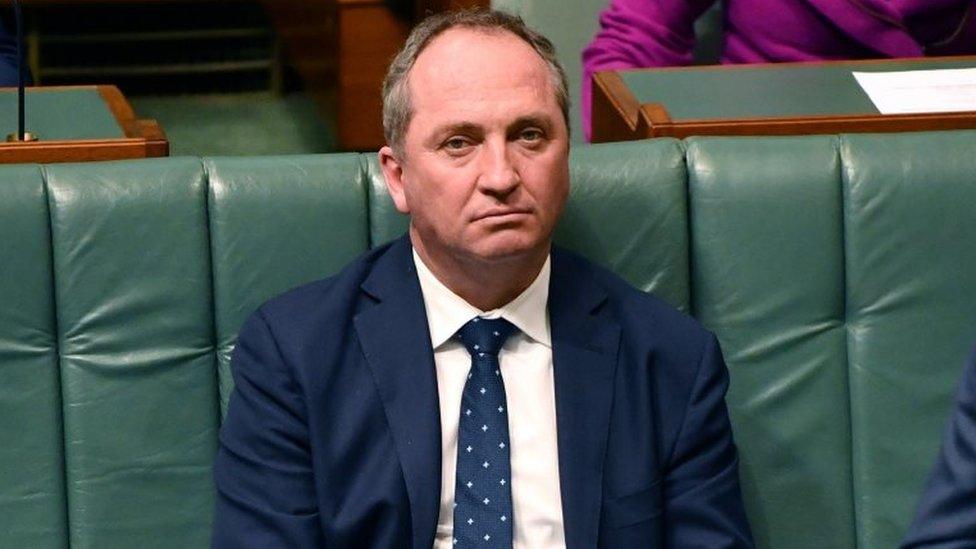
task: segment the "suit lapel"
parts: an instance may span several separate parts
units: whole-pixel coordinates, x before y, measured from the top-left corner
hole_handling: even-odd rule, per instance
[[[438,516],[441,482],[441,450],[439,404],[435,370],[425,310],[408,237],[403,237],[378,259],[369,276],[361,286],[364,291],[379,302],[355,317],[356,331],[382,400],[400,461],[410,503],[414,547],[429,547],[433,544]]]
[[[552,331],[559,468],[564,527],[568,549],[592,548],[597,546],[602,499],[602,480],[620,332],[619,325],[601,309],[607,298],[605,291],[593,280],[588,268],[566,253],[554,249],[548,306]]]

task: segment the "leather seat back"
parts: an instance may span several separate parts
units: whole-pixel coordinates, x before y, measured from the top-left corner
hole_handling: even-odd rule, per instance
[[[825,137],[665,139],[574,148],[571,158],[573,190],[555,239],[699,318],[719,335],[732,376],[729,403],[741,457],[741,472],[747,508],[760,547],[888,548],[902,536],[939,441],[963,360],[976,333],[976,218],[971,211],[976,199],[976,132]],[[213,497],[210,473],[220,418],[230,391],[229,357],[240,322],[261,302],[290,287],[334,273],[356,255],[403,232],[408,223],[387,198],[374,155],[350,154],[259,158],[180,158],[106,163],[0,167],[0,439],[0,449],[0,547],[195,547],[208,545]]]

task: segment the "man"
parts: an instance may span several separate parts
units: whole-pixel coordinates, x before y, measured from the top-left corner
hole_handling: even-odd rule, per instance
[[[550,246],[551,235],[569,192],[566,82],[549,42],[511,16],[492,10],[438,15],[419,24],[391,66],[384,87],[384,123],[389,144],[378,155],[395,206],[412,217],[408,236],[364,255],[333,278],[295,290],[264,305],[242,328],[234,360],[236,388],[222,432],[215,472],[218,496],[214,541],[216,547],[711,547],[750,547],[752,542],[741,503],[736,453],[723,400],[728,378],[715,338],[685,316],[578,257]]]
[[[937,547],[946,549],[976,546],[976,515],[974,505],[976,501],[976,349],[966,365],[958,391],[955,407],[942,443],[942,448],[917,509],[915,519],[901,547],[907,548]]]

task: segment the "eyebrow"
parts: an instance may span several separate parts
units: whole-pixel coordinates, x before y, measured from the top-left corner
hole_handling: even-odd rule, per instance
[[[539,125],[544,126],[547,128],[551,127],[553,123],[552,118],[546,114],[542,113],[533,113],[533,114],[522,116],[516,119],[509,127],[512,128],[520,128],[531,125]]]
[[[439,137],[456,133],[479,133],[482,131],[479,125],[468,122],[460,122],[458,123],[449,123],[436,129],[435,133],[433,134]]]

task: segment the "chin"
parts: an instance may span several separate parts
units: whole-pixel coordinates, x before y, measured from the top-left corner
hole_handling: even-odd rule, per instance
[[[471,251],[473,255],[485,261],[510,261],[519,260],[539,254],[541,250],[548,252],[548,241],[535,238],[509,238],[490,239]]]

